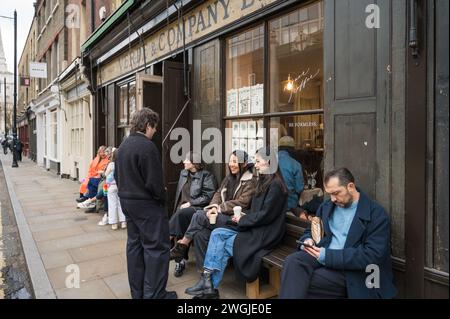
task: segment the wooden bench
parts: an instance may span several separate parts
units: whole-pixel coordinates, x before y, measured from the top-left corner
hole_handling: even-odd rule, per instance
[[[286,257],[297,250],[297,245],[296,240],[298,240],[303,233],[305,228],[308,227],[309,222],[288,213],[286,216],[286,233],[280,245],[271,253],[263,257],[263,266],[269,270],[269,285],[260,285],[260,277],[253,282],[246,284],[246,294],[249,299],[265,299],[277,296],[280,288],[280,277],[284,262]]]

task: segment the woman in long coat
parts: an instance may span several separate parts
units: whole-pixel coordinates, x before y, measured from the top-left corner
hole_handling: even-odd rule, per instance
[[[250,283],[257,278],[261,265],[263,256],[271,252],[282,240],[285,230],[285,213],[287,202],[287,189],[279,172],[275,153],[266,148],[258,150],[256,157],[256,168],[259,174],[256,190],[252,200],[251,207],[247,214],[233,217],[232,221],[237,225],[235,227],[217,228],[212,232],[205,257],[203,273],[196,285],[187,289],[186,293],[195,296],[200,296],[206,298],[218,298],[218,287],[222,279],[229,258],[233,256],[233,264],[238,275]]]

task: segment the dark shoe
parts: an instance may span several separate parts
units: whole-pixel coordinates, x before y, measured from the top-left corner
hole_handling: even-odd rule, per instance
[[[175,267],[174,276],[176,277],[180,277],[182,276],[185,269],[185,262],[181,261],[183,262],[177,262]]]
[[[188,246],[177,242],[174,247],[170,251],[170,260],[175,260],[176,262],[180,262],[185,256]]]
[[[174,291],[167,291],[165,297],[162,299],[178,299],[177,293]]]
[[[76,199],[77,204],[78,203],[81,203],[88,199],[89,198],[87,198],[83,196],[84,197],[80,197]]]
[[[194,298],[192,299],[220,299],[219,293],[218,289],[214,289],[214,292],[211,294],[204,294],[192,297]]]
[[[200,280],[193,286],[185,290],[185,293],[194,296],[209,295],[213,295],[215,294],[213,284],[212,285],[211,273],[207,273],[203,272],[201,276]]]

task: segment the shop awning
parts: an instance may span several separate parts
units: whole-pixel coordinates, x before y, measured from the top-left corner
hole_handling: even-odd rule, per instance
[[[81,54],[83,54],[85,50],[93,44],[99,39],[113,26],[115,22],[119,20],[127,11],[137,0],[126,0],[120,7],[101,24],[90,36],[81,46]]]

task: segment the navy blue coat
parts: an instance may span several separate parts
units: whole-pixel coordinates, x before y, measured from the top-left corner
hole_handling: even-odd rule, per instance
[[[325,267],[340,270],[344,270],[346,277],[348,298],[393,298],[396,294],[396,289],[393,282],[393,276],[391,259],[390,254],[390,219],[383,207],[370,199],[361,191],[358,203],[357,210],[349,231],[344,248],[340,250],[327,249],[325,257]],[[331,242],[332,236],[329,224],[329,220],[334,210],[335,206],[330,200],[326,200],[319,208],[316,215],[322,219],[324,228],[324,237],[317,246],[327,248]],[[379,266],[380,282],[379,288],[373,288],[371,289],[366,286],[366,278],[373,273],[370,271],[366,273],[366,267],[371,264],[375,264]],[[311,237],[311,232],[309,227],[300,240],[304,240]]]

